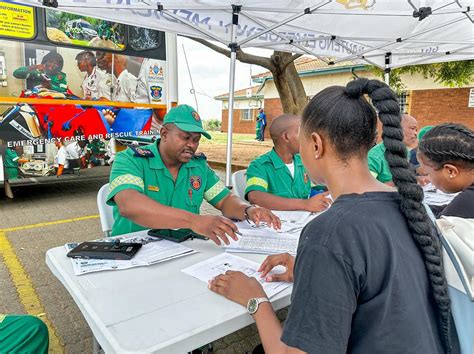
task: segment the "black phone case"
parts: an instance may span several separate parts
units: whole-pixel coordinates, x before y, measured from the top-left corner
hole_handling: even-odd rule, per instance
[[[139,243],[121,243],[117,245],[113,242],[83,242],[70,251],[66,256],[73,258],[100,259],[127,260],[132,259],[141,247],[143,245]]]

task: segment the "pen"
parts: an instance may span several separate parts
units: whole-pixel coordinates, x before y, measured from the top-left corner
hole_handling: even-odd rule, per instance
[[[242,236],[242,233],[239,231],[234,231],[235,234]]]

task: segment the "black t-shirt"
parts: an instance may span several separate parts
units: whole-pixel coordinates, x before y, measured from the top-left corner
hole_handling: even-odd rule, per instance
[[[454,216],[464,218],[474,218],[474,185],[471,185],[454,198],[438,215],[441,216],[443,215],[448,216]]]
[[[281,340],[288,345],[310,353],[326,354],[355,353],[359,354],[376,353],[443,353],[441,338],[438,331],[435,302],[430,293],[430,286],[421,254],[413,240],[405,220],[399,209],[399,197],[397,193],[383,192],[372,192],[359,195],[354,194],[339,196],[330,209],[311,222],[302,232],[296,259],[292,302]]]

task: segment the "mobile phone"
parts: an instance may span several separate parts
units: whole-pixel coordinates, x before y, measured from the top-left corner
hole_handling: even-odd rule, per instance
[[[100,259],[127,260],[132,259],[141,247],[142,243],[131,243],[109,242],[83,242],[70,251],[66,256],[73,258]]]
[[[169,229],[153,229],[148,231],[148,235],[164,239],[175,242],[181,242],[185,241],[189,239],[197,238],[199,239],[208,240],[208,238],[204,236],[195,233],[190,230],[184,229],[179,229],[175,230]]]
[[[44,80],[49,81],[51,81],[51,78],[47,75],[43,73],[42,72],[41,76]]]

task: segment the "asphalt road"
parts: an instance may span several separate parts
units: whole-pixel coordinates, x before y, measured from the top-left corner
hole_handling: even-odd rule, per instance
[[[28,313],[39,316],[48,324],[50,331],[50,352],[83,353],[92,351],[92,334],[82,315],[69,294],[49,270],[45,262],[45,253],[49,249],[69,242],[91,240],[102,236],[96,202],[96,196],[99,189],[107,180],[96,180],[45,185],[29,186],[14,189],[15,197],[12,201],[0,195],[0,300],[0,313]],[[251,351],[259,341],[254,324],[214,343],[214,350],[218,353],[243,353]],[[203,205],[202,213],[214,213],[213,208],[208,205]],[[224,173],[219,173],[222,179]]]

